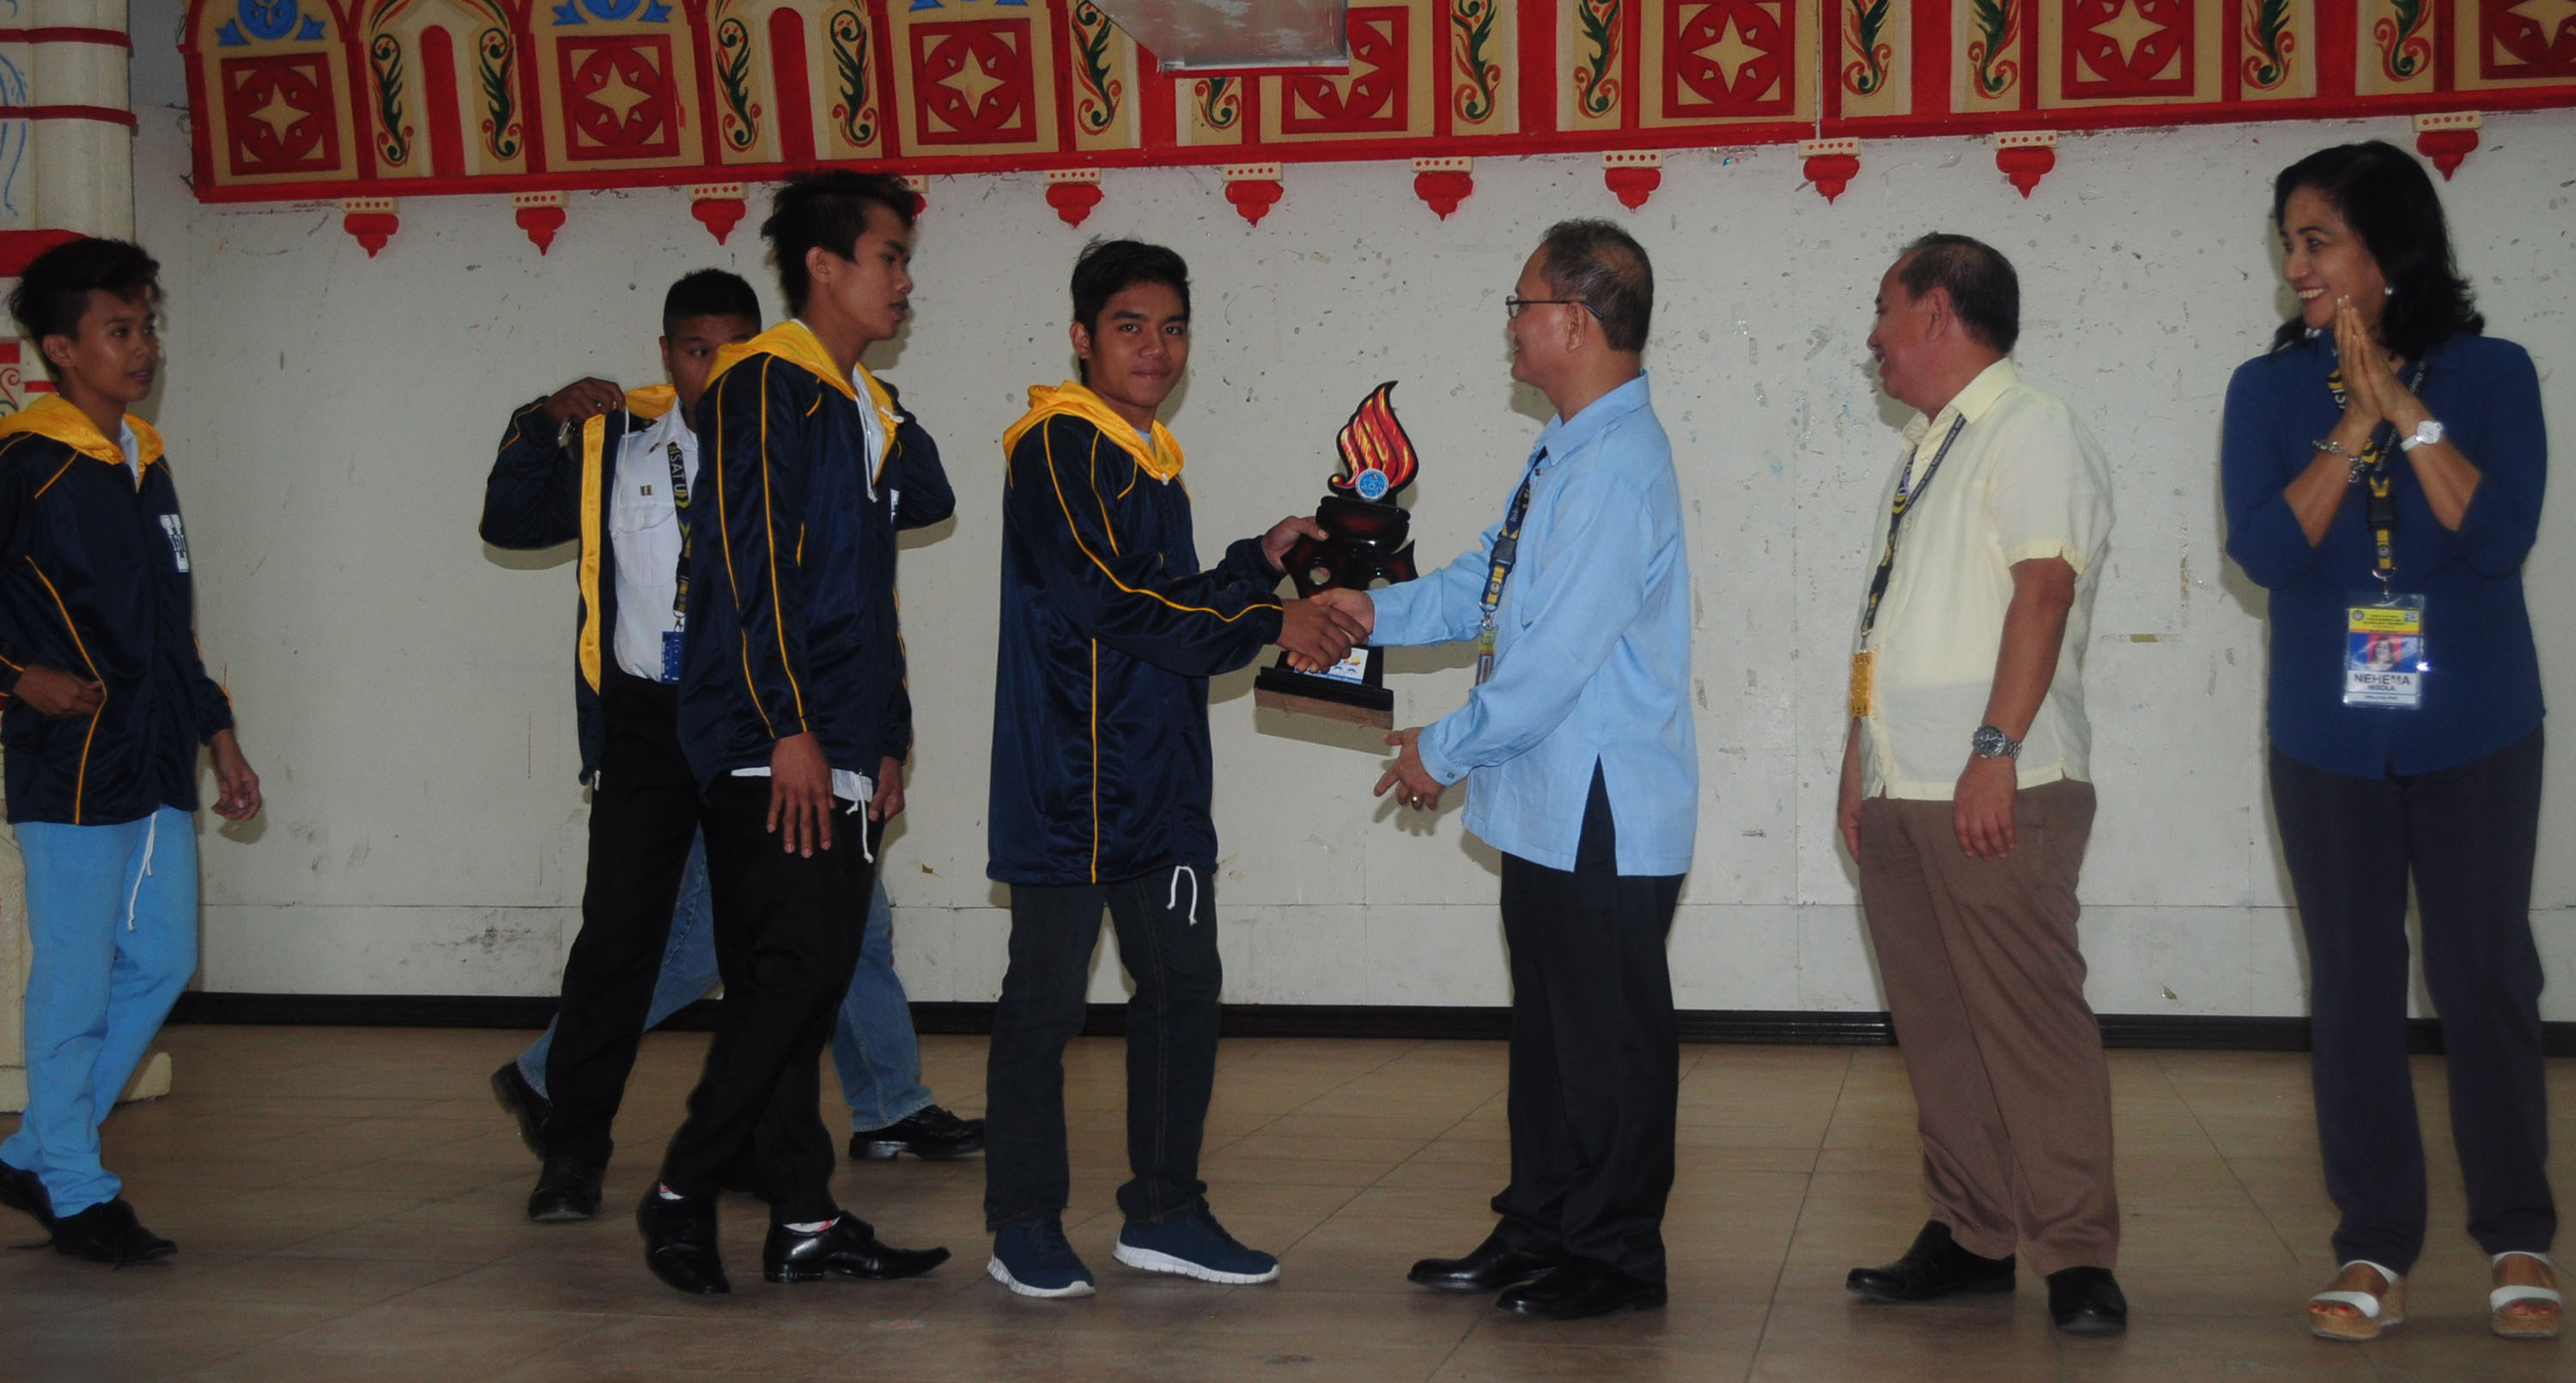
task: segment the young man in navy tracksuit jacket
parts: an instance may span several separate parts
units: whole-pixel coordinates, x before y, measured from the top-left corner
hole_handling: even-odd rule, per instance
[[[168,463],[156,430],[123,410],[149,395],[159,365],[157,264],[135,244],[84,238],[49,249],[27,267],[8,305],[27,336],[36,341],[58,392],[0,421],[0,738],[5,747],[8,815],[24,860],[32,958],[26,1013],[29,1102],[20,1130],[0,1145],[0,1201],[39,1220],[63,1254],[120,1264],[168,1256],[175,1245],[145,1230],[100,1161],[99,1128],[196,965],[198,746],[211,747],[222,817],[244,821],[260,809],[259,782],[237,746],[228,696],[206,673],[192,627],[191,555]]]
[[[866,346],[895,336],[908,312],[912,196],[897,179],[835,170],[789,181],[764,227],[794,319],[721,352],[696,418],[706,449],[691,511],[686,630],[677,714],[681,745],[705,798],[705,837],[725,1004],[701,1079],[639,1211],[648,1265],[668,1286],[700,1294],[729,1290],[716,1244],[714,1194],[728,1166],[748,1147],[773,1218],[762,1265],[769,1281],[905,1277],[931,1270],[947,1252],[890,1249],[832,1200],[833,1146],[819,1116],[818,1059],[857,962],[874,868],[873,780],[908,749],[894,594],[898,494],[886,466],[898,426],[891,400],[857,359]]]
[[[1276,1258],[1238,1243],[1211,1216],[1196,1168],[1215,1064],[1221,972],[1216,940],[1207,677],[1246,665],[1274,641],[1314,664],[1338,662],[1358,632],[1309,602],[1278,599],[1281,557],[1300,534],[1324,535],[1312,519],[1290,518],[1200,570],[1178,442],[1155,416],[1185,369],[1189,339],[1188,275],[1181,258],[1166,248],[1121,240],[1087,248],[1074,270],[1072,339],[1084,382],[1030,389],[1030,412],[1009,430],[989,823],[990,877],[1011,887],[1009,961],[989,1052],[986,1220],[996,1239],[987,1273],[1019,1295],[1054,1297],[1089,1294],[1094,1278],[1063,1236],[1069,1192],[1061,1052],[1083,1026],[1089,965],[1106,907],[1136,989],[1128,1011],[1128,1139],[1132,1178],[1117,1193],[1125,1221],[1114,1255],[1128,1266],[1225,1283],[1267,1282],[1279,1275]]]

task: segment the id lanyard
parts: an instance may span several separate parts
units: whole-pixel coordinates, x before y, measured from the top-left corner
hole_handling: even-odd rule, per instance
[[[2394,447],[2394,428],[2383,422],[2353,462],[2348,482],[2364,485],[2364,517],[2374,548],[2372,573],[2380,585],[2376,592],[2359,592],[2348,595],[2343,701],[2348,706],[2408,710],[2421,707],[2426,674],[2431,671],[2424,631],[2425,601],[2421,594],[2399,594],[2393,589],[2396,506],[2390,454]],[[2346,405],[2347,395],[2339,363],[2328,375],[2326,384],[2338,408]],[[2408,389],[2419,394],[2427,372],[2427,363],[2419,360]]]
[[[1868,589],[1859,638],[1861,648],[1853,657],[1849,712],[1855,719],[1871,713],[1874,656],[1868,645],[1880,605],[1891,580],[1904,518],[1917,505],[1967,422],[1963,414],[1957,416],[1918,482],[1913,477],[1914,456],[1909,456],[1892,499],[1887,544]]]
[[[671,493],[682,536],[682,542],[676,570],[673,618],[675,627],[684,631],[689,580],[688,567],[691,546],[687,518],[690,497],[682,449],[676,440],[666,441],[666,450],[670,473]]]
[[[1543,446],[1534,455],[1490,551],[1488,577],[1480,601],[1482,615],[1478,637],[1478,655],[1475,682],[1480,686],[1491,677],[1496,655],[1497,631],[1494,617],[1508,576],[1517,559],[1517,545],[1531,499],[1531,489],[1538,468],[1548,457]]]

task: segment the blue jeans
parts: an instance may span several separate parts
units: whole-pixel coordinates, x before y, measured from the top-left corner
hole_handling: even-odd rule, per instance
[[[918,1050],[905,992],[892,966],[890,902],[880,881],[873,890],[858,969],[842,1005],[830,1047],[855,1130],[865,1131],[890,1126],[932,1104],[932,1093],[921,1083]],[[718,981],[703,840],[695,841],[685,868],[661,971],[645,1022],[648,1030],[713,989]],[[553,1023],[518,1059],[519,1072],[540,1095],[544,1095],[546,1063],[554,1032]]]
[[[107,827],[28,822],[15,827],[26,870],[27,918],[33,953],[26,996],[25,1031],[29,1102],[20,1129],[0,1145],[0,1161],[40,1176],[55,1214],[66,1217],[116,1197],[122,1183],[101,1165],[98,1130],[197,964],[197,859],[193,815],[165,806],[146,818]]]

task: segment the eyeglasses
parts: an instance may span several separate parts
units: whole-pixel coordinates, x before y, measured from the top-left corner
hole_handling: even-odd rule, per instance
[[[1527,299],[1508,295],[1504,300],[1507,320],[1516,319],[1526,307],[1537,305],[1578,305],[1599,320],[1600,313],[1587,302],[1578,298],[1552,299]]]

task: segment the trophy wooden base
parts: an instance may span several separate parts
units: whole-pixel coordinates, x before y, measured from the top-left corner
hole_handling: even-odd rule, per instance
[[[1391,730],[1394,726],[1392,692],[1382,686],[1363,685],[1296,671],[1281,665],[1261,669],[1255,679],[1254,698],[1257,707]]]

